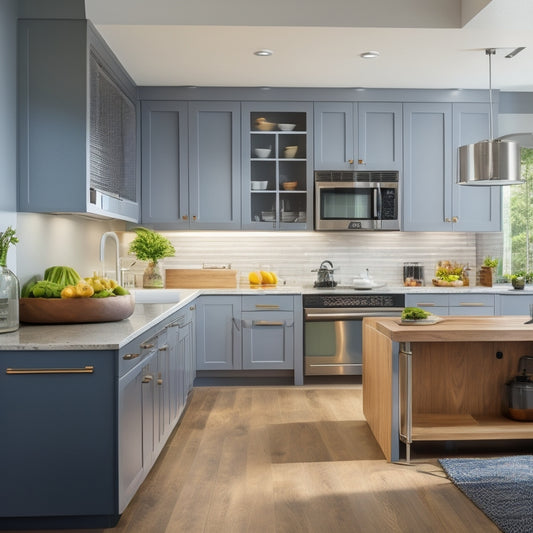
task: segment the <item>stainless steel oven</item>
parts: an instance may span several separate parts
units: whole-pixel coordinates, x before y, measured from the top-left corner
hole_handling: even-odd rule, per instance
[[[399,173],[395,171],[315,171],[315,230],[400,230],[398,206],[399,202],[398,190],[399,180]]]
[[[362,364],[362,319],[368,316],[400,316],[405,304],[404,294],[384,293],[352,294],[341,294],[329,293],[303,295],[304,319],[304,374],[309,376],[314,375],[361,375],[363,371]]]

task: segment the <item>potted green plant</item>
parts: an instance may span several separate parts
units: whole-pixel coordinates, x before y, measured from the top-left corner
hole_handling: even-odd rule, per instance
[[[134,228],[137,237],[130,243],[129,251],[134,254],[140,260],[149,262],[143,274],[143,288],[164,288],[164,282],[158,262],[162,258],[175,256],[175,248],[168,239],[158,233],[143,227]]]
[[[494,269],[498,266],[499,260],[496,258],[490,256],[486,256],[481,267],[480,274],[480,284],[483,286],[487,286],[492,287],[493,281],[493,273]]]

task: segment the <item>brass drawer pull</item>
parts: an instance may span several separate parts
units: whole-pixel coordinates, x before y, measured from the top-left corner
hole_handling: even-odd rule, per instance
[[[16,368],[6,368],[6,374],[13,375],[38,374],[92,374],[94,371],[94,366],[86,366],[83,368]]]
[[[157,350],[162,351],[167,351],[168,349],[168,344],[166,344],[162,346]]]
[[[141,349],[150,349],[154,347],[154,344],[150,342],[144,342],[140,344]]]
[[[459,306],[468,307],[483,307],[486,305],[482,302],[461,302],[460,301]]]
[[[257,304],[254,306],[258,309],[280,309],[280,307],[279,305],[269,304]]]
[[[131,360],[137,358],[142,354],[139,353],[130,353],[123,355],[123,359],[126,360]]]
[[[149,375],[144,376],[144,377],[141,382],[142,383],[150,383],[153,379],[153,375],[147,374]]]
[[[283,326],[285,325],[284,321],[276,321],[256,320],[258,321],[253,321],[253,326]]]

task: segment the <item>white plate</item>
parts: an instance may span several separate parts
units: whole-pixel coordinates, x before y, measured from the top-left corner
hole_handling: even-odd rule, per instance
[[[424,319],[401,319],[400,322],[401,325],[409,325],[413,326],[424,325],[432,325],[442,321],[444,319],[440,317],[435,315],[434,316],[430,316]]]

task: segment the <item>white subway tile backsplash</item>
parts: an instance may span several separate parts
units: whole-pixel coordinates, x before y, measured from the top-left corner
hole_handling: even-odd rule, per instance
[[[317,276],[312,270],[317,269],[322,261],[328,259],[333,263],[335,270],[335,279],[342,284],[349,283],[353,277],[368,268],[373,277],[390,285],[399,285],[403,281],[403,262],[417,262],[424,266],[426,284],[430,284],[436,263],[444,259],[461,263],[469,263],[472,269],[476,269],[476,233],[374,232],[259,232],[195,231],[165,232],[160,232],[171,240],[176,249],[175,257],[163,259],[162,263],[165,268],[187,268],[230,263],[244,278],[250,270],[262,269],[275,271],[286,284],[312,284]],[[122,237],[123,250],[136,235],[132,232],[123,232]],[[138,263],[134,268],[141,274],[144,265]]]

